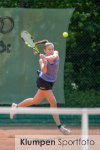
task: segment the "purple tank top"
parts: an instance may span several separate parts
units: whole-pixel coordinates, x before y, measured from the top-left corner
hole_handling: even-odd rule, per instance
[[[59,60],[55,60],[54,63],[55,64],[49,64],[51,63],[47,62],[47,72],[48,73],[44,74],[42,72],[39,74],[39,78],[40,77],[46,81],[51,82],[55,82],[57,78],[57,75],[59,67]]]

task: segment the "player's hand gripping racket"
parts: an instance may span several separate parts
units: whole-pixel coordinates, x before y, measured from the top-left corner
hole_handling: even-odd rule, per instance
[[[40,54],[39,50],[36,45],[36,43],[35,43],[33,38],[32,38],[31,34],[26,31],[22,31],[21,33],[21,37],[23,40],[25,44],[26,45],[34,50],[34,54]]]

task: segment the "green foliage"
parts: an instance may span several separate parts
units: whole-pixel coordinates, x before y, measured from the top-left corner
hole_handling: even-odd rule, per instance
[[[95,91],[95,90],[84,91],[76,90],[70,90],[72,91],[68,90],[65,92],[66,102],[66,107],[84,107],[88,108],[91,107],[89,108],[94,107],[100,107],[100,93]]]
[[[100,18],[99,11],[99,7],[98,7],[94,4],[91,2],[87,2],[89,3],[78,4],[76,8],[77,11],[75,11],[73,16],[71,22],[69,30],[70,35],[67,41],[67,46],[66,61],[68,62],[72,62],[74,70],[73,76],[73,80],[78,84],[80,89],[83,90],[87,90],[92,89],[99,90],[99,85],[100,77],[99,62],[100,64],[99,58],[100,40],[99,32],[100,30],[100,20],[97,19]]]
[[[84,2],[81,2],[76,5],[76,10],[71,20],[71,23],[69,29],[69,39],[68,37],[67,42],[66,46],[67,46],[66,56],[65,73],[66,71],[66,64],[70,62],[73,67],[73,70],[72,75],[65,78],[65,91],[66,105],[70,107],[71,106],[76,107],[74,106],[81,107],[100,107],[100,93],[99,95],[100,86],[100,38],[99,34],[100,28],[100,9],[96,4],[91,1],[86,0],[88,1]],[[70,82],[70,81],[76,84],[77,85],[77,89],[72,89],[71,87],[71,83],[69,86],[68,81]]]

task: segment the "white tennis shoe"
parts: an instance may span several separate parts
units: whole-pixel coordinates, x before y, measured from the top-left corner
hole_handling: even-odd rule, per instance
[[[69,135],[71,133],[70,130],[69,130],[62,125],[61,126],[60,128],[59,128],[61,132],[65,135]]]
[[[15,114],[14,111],[17,107],[17,104],[13,103],[12,104],[10,114],[10,119],[13,119]]]

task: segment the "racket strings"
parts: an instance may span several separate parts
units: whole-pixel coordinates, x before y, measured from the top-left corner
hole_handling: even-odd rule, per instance
[[[34,40],[31,35],[32,34],[30,34],[26,31],[22,31],[21,33],[21,37],[26,45],[29,47],[31,47],[33,50],[33,52],[36,56],[36,54],[40,54],[40,53]]]

